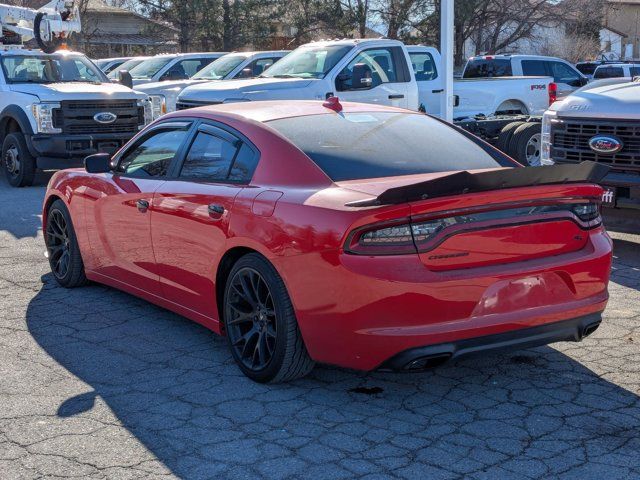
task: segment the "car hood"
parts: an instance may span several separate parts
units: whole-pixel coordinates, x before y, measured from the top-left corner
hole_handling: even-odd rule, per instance
[[[110,83],[95,84],[91,83],[74,83],[28,84],[14,84],[10,87],[12,91],[36,96],[42,101],[58,102],[64,100],[102,100],[117,99],[121,100],[134,98],[139,99],[147,98],[145,94],[136,92],[122,85]]]
[[[185,80],[168,81],[148,83],[139,85],[135,87],[135,90],[149,94],[162,94],[168,90],[173,89],[179,90],[195,84],[204,83],[208,80],[195,80],[189,79]]]
[[[253,79],[230,80],[222,82],[213,81],[187,87],[183,91],[178,100],[211,101],[223,101],[229,98],[250,98],[252,93],[281,90],[304,88],[311,84],[315,80],[311,79],[257,78]]]
[[[628,82],[602,85],[580,90],[553,105],[550,110],[558,112],[558,116],[575,117],[589,117],[625,119],[640,119],[640,82]]]

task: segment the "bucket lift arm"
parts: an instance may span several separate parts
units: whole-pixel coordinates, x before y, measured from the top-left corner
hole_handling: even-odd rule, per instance
[[[0,4],[0,25],[2,29],[2,37],[0,37],[0,45],[7,42],[8,36],[18,37],[19,44],[34,37],[38,45],[45,53],[53,53],[72,32],[81,32],[81,26],[79,12],[73,1],[65,0],[54,0],[37,10],[23,7]]]

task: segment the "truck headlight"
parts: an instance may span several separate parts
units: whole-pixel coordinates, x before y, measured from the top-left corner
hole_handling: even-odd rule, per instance
[[[167,113],[167,109],[166,96],[159,94],[155,94],[153,95],[149,95],[149,100],[151,104],[152,114],[152,120],[155,120]]]
[[[154,120],[153,115],[153,109],[151,101],[148,99],[144,99],[142,100],[138,100],[138,107],[143,109],[144,114],[144,122],[138,126],[141,131],[145,126],[149,124]]]
[[[553,165],[555,163],[551,156],[551,130],[553,121],[557,118],[557,112],[549,110],[544,113],[542,121],[541,146],[541,165]]]
[[[37,128],[37,133],[54,134],[61,133],[63,129],[55,127],[53,118],[55,109],[61,108],[60,103],[37,103],[32,105],[32,111]]]

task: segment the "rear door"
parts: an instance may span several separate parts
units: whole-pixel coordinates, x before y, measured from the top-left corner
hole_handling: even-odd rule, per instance
[[[441,99],[444,92],[444,77],[440,75],[438,68],[440,64],[440,54],[435,48],[429,47],[408,47],[411,64],[418,87],[420,105],[423,106],[426,113],[437,116],[441,114]]]
[[[340,98],[349,101],[387,105],[408,108],[409,87],[411,80],[403,49],[398,46],[386,46],[363,50],[357,53],[339,74],[335,80],[336,89]]]
[[[152,239],[163,295],[166,299],[212,319],[216,319],[216,304],[215,277],[219,261],[225,251],[230,217],[235,198],[250,180],[258,160],[258,152],[245,138],[225,126],[204,122],[197,126],[182,162],[178,162],[172,178],[157,189],[153,202]]]

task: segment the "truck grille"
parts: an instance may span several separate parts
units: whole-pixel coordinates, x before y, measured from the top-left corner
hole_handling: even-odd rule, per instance
[[[640,171],[640,122],[624,120],[614,120],[602,121],[587,119],[563,119],[552,124],[551,136],[552,150],[552,158],[559,163],[577,163],[588,160],[605,164],[616,170]],[[612,135],[621,140],[624,146],[621,151],[614,154],[601,154],[594,151],[589,147],[589,140],[597,135]]]
[[[213,102],[191,101],[182,100],[177,102],[176,106],[176,110],[184,110],[203,106],[216,105],[223,103],[214,101]]]
[[[144,108],[138,106],[136,100],[107,100],[103,101],[61,101],[61,109],[54,109],[53,120],[54,127],[61,128],[64,134],[136,134],[139,130],[139,126],[144,125]],[[94,120],[94,116],[102,112],[109,112],[118,116],[113,123],[102,124]]]

